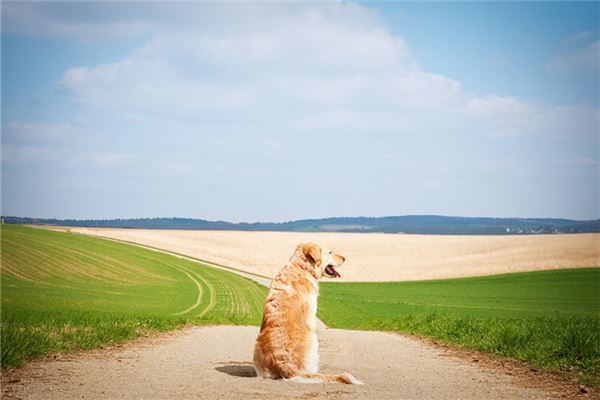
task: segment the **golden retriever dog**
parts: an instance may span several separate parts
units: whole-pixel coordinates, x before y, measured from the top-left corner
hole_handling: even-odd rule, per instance
[[[322,382],[338,382],[348,384],[363,384],[350,374],[332,375],[318,373],[319,361],[316,327],[317,298],[319,293],[318,280],[324,276],[336,278],[341,276],[336,269],[340,267],[345,260],[343,256],[334,253],[330,250],[312,243],[299,244],[286,266],[274,277],[265,303],[262,324],[256,342],[254,357],[254,365],[258,376],[264,378],[293,380],[299,382],[315,383]]]

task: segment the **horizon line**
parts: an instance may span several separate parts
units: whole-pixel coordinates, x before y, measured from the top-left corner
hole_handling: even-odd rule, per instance
[[[342,216],[312,217],[284,220],[276,222],[274,221],[241,221],[233,222],[229,220],[221,219],[208,219],[197,217],[165,216],[143,217],[123,217],[101,218],[70,218],[48,217],[33,217],[27,216],[5,215],[0,215],[1,219],[8,218],[37,219],[42,220],[75,221],[104,221],[127,220],[173,219],[192,220],[196,220],[210,222],[219,222],[233,224],[237,225],[242,224],[281,224],[312,220],[342,219],[359,218],[379,219],[405,217],[436,217],[453,218],[476,219],[525,220],[561,220],[577,222],[589,222],[600,221],[600,217],[585,219],[576,219],[560,217],[506,217],[474,216],[449,215],[439,214],[404,214],[377,216],[368,216],[364,215],[350,216]]]

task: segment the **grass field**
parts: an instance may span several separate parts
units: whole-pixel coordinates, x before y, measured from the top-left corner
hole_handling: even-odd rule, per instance
[[[30,358],[49,353],[92,348],[108,343],[128,340],[152,331],[173,329],[184,324],[259,324],[266,288],[234,274],[131,245],[81,235],[17,226],[2,225],[2,255],[1,295],[2,317],[1,333],[2,367],[15,367]],[[333,283],[322,282],[318,316],[328,325],[335,328],[397,331],[426,336],[449,343],[524,360],[536,367],[572,371],[585,383],[599,384],[600,371],[600,268],[544,271],[469,278],[415,282]]]
[[[1,343],[2,367],[16,367],[27,359],[48,353],[93,348],[107,343],[128,340],[150,331],[171,329],[186,324],[259,324],[267,289],[254,282],[228,272],[204,266],[168,255],[108,240],[26,227],[2,225],[1,272]]]
[[[381,330],[411,333],[529,362],[534,366],[554,370],[575,371],[585,383],[599,384],[600,375],[600,269],[573,269],[509,274],[485,277],[413,282],[363,283],[322,283],[319,301],[319,317],[330,327],[349,329]]]

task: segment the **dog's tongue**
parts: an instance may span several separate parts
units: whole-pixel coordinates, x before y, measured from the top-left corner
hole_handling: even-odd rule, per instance
[[[332,266],[328,266],[326,269],[329,275],[334,276],[332,277],[337,278],[341,277],[341,276],[337,270],[333,267]]]

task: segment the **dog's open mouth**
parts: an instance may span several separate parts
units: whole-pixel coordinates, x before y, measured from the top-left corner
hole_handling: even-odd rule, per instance
[[[332,265],[327,265],[324,271],[325,271],[325,273],[331,277],[336,278],[341,276],[337,271]]]

